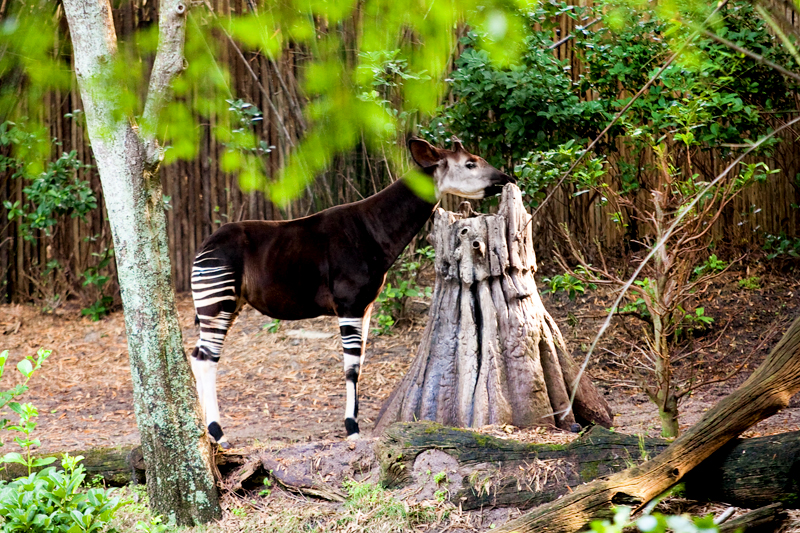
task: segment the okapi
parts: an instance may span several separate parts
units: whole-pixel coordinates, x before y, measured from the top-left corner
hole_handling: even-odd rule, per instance
[[[365,352],[371,308],[381,289],[388,269],[429,218],[437,205],[417,196],[402,178],[382,191],[364,200],[330,208],[308,217],[287,221],[247,221],[225,224],[205,240],[193,264],[191,284],[195,309],[200,325],[200,337],[190,359],[209,433],[221,447],[229,447],[220,425],[216,388],[217,365],[226,334],[244,303],[273,318],[287,320],[310,318],[325,315],[338,317],[343,348],[346,389],[345,427],[349,439],[358,438],[358,379]],[[513,179],[464,149],[461,143],[454,139],[453,150],[439,149],[420,139],[413,138],[407,143],[413,159],[435,183],[437,199],[446,192],[475,200],[496,192]]]

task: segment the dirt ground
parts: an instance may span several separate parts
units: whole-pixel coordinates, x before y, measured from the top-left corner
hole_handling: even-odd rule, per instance
[[[273,441],[296,442],[344,438],[343,418],[345,394],[338,329],[332,317],[281,323],[276,334],[266,329],[272,321],[249,307],[244,310],[227,338],[220,366],[218,386],[223,428],[235,446]],[[42,442],[42,451],[68,451],[136,442],[139,438],[133,414],[131,383],[122,313],[118,311],[96,323],[79,316],[79,309],[66,307],[47,315],[28,305],[3,305],[0,317],[0,349],[10,350],[9,363],[0,385],[5,388],[19,381],[19,372],[12,370],[19,358],[45,347],[54,353],[32,380],[25,399],[38,407],[40,413],[36,435]],[[698,353],[705,365],[700,377],[707,380],[725,375],[749,354],[753,355],[744,370],[732,379],[697,390],[681,404],[681,426],[686,428],[748,376],[798,313],[800,281],[784,273],[762,275],[761,290],[740,289],[736,280],[743,276],[734,272],[702,296],[706,314],[715,317],[715,330],[696,342],[714,344]],[[627,376],[613,362],[626,355],[641,328],[625,320],[619,320],[604,338],[589,368],[615,413],[615,427],[624,433],[658,435],[659,424],[656,410],[644,395],[626,385]],[[410,364],[426,319],[423,305],[423,310],[395,334],[370,337],[360,390],[361,427],[366,437],[382,404]],[[581,361],[612,300],[595,293],[572,301],[565,297],[544,296],[544,304],[555,318],[575,358]],[[800,403],[794,404],[751,429],[747,434],[760,435],[800,429]],[[190,296],[184,293],[177,299],[186,350],[193,348],[198,334]]]
[[[246,307],[226,339],[218,380],[222,425],[235,446],[277,450],[289,444],[311,442],[313,447],[342,441],[345,435],[342,419],[345,397],[338,326],[332,317],[281,323],[276,333],[268,331],[272,320]],[[96,447],[136,443],[139,439],[132,408],[132,393],[123,315],[118,311],[96,323],[80,316],[78,307],[63,307],[48,315],[29,305],[0,305],[0,349],[11,353],[0,386],[3,390],[20,381],[20,375],[14,368],[21,358],[42,348],[53,350],[52,355],[30,383],[31,389],[24,399],[38,406],[40,416],[34,436],[42,441],[41,451],[77,451]],[[700,370],[696,377],[705,381],[723,377],[747,358],[747,364],[733,379],[698,389],[681,404],[681,428],[688,427],[750,374],[798,314],[800,283],[799,275],[745,271],[731,273],[699,296],[706,314],[715,318],[713,330],[695,340]],[[631,318],[616,319],[589,364],[590,373],[612,407],[616,431],[657,436],[660,430],[657,412],[644,394],[629,386],[631,376],[618,366],[641,340],[641,327]],[[425,302],[415,302],[415,314],[391,335],[370,337],[361,385],[361,432],[367,437],[383,401],[387,398],[411,362],[428,316]],[[555,318],[575,359],[582,360],[612,301],[611,295],[595,292],[572,301],[565,296],[542,295],[545,306]],[[247,507],[261,522],[272,524],[277,512],[294,505],[300,514],[322,509],[337,521],[336,510],[328,504],[302,500],[288,493],[258,500],[229,491],[225,501],[225,517],[216,527],[225,533],[241,530],[239,505]],[[446,531],[486,531],[520,513],[512,508],[450,513]],[[745,435],[766,435],[800,429],[800,402],[795,399],[789,407],[750,429]],[[190,296],[182,293],[177,300],[187,353],[193,347],[198,335]],[[484,427],[485,432],[509,432],[512,439],[567,439],[561,432]],[[722,506],[684,507],[670,500],[664,512],[721,513]],[[762,287],[754,291],[740,288],[737,280],[759,273]],[[800,516],[793,512],[789,531],[799,531]],[[3,452],[15,448],[10,435],[1,435],[6,441]],[[539,274],[540,291],[546,289]]]

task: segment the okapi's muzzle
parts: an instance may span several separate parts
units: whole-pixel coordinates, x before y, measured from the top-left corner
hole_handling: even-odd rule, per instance
[[[503,186],[509,183],[516,183],[516,178],[508,175],[498,170],[491,177],[492,185],[484,189],[484,197],[488,197],[502,192]]]

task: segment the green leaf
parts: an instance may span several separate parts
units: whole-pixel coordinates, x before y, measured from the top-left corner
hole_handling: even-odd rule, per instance
[[[17,452],[11,452],[6,454],[0,459],[0,463],[16,463],[26,465],[27,463],[21,454]]]
[[[32,464],[33,467],[45,466],[51,464],[57,460],[56,457],[46,457],[44,458],[39,458],[34,460]]]
[[[17,365],[17,369],[26,377],[30,377],[33,371],[33,366],[30,360],[26,358],[20,361]]]

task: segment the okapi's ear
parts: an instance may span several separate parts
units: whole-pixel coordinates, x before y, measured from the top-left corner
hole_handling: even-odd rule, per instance
[[[423,139],[413,137],[408,140],[408,147],[415,162],[422,167],[426,169],[437,165],[444,157],[440,150]]]

